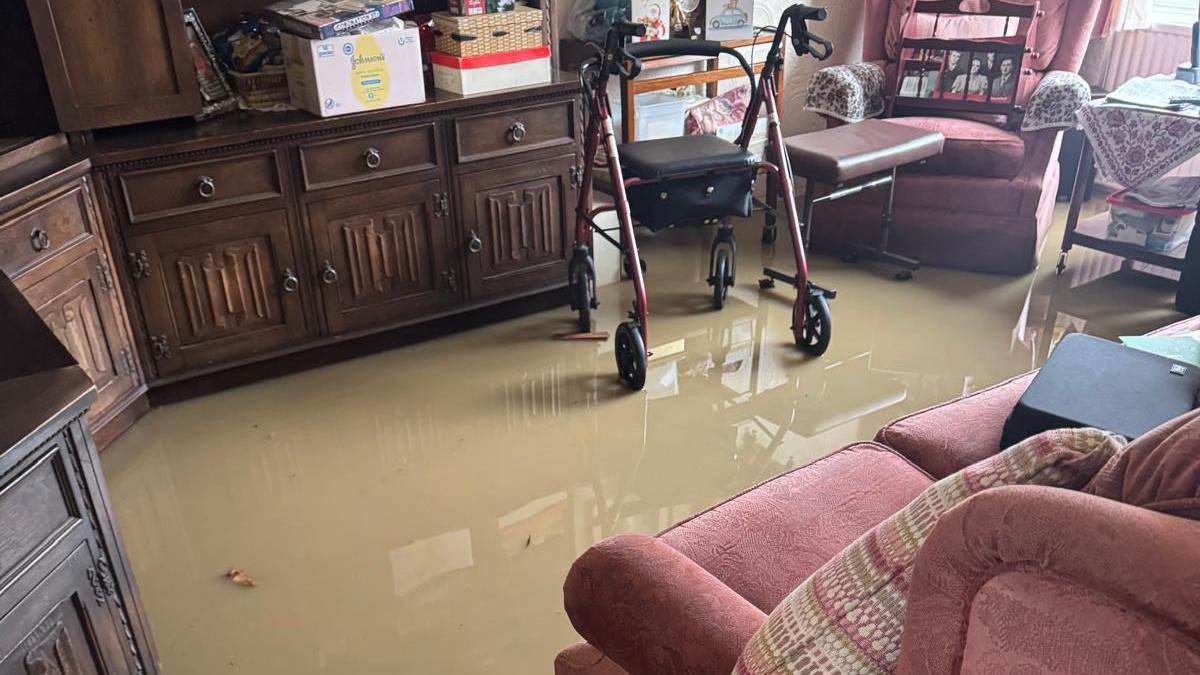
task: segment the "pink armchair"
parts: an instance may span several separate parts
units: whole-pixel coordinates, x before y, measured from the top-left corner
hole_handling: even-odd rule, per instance
[[[1008,130],[966,118],[905,116],[889,118],[893,121],[943,133],[945,140],[943,155],[901,175],[897,183],[890,247],[899,254],[917,258],[924,263],[982,272],[1020,274],[1033,269],[1050,223],[1058,179],[1059,128],[1030,131]],[[1044,15],[1031,39],[1034,73],[1024,76],[1016,101],[1026,105],[1041,81],[1049,71],[1078,72],[1102,0],[1041,0]],[[818,204],[812,238],[814,249],[840,252],[844,240],[874,242],[879,236],[880,191],[869,191],[855,197]],[[882,93],[889,97],[895,92],[901,27],[909,0],[867,0],[864,36],[864,60],[878,65],[886,75]],[[940,24],[939,35],[976,37],[996,34],[987,17],[954,17]],[[869,112],[882,106],[866,104]]]
[[[1041,487],[1005,487],[983,492],[944,515],[922,549],[914,570],[897,674],[904,675],[1027,673],[1113,675],[1200,672],[1200,521],[1200,438],[1175,438],[1183,452],[1144,455],[1127,473],[1154,489],[1138,493],[1106,486],[1094,495]],[[858,443],[759,485],[654,537],[622,534],[592,547],[575,562],[563,587],[568,618],[586,641],[562,650],[555,661],[555,675],[728,675],[747,640],[787,593],[853,540],[903,506],[934,480],[995,452],[1005,418],[1031,378],[1027,375],[887,425],[871,443]],[[1200,328],[1199,316],[1159,331],[1172,334]]]

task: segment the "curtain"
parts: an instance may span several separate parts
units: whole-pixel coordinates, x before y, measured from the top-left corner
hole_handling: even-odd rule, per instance
[[[1113,33],[1123,31],[1145,29],[1151,26],[1153,0],[1103,0],[1099,12],[1098,18],[1093,29],[1093,38],[1107,37]]]

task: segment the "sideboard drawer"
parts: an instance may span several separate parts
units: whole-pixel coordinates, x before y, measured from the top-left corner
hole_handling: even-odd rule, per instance
[[[85,179],[81,178],[60,190],[36,201],[13,217],[0,224],[0,270],[14,278],[58,252],[92,236],[95,232],[88,201]]]
[[[0,487],[0,587],[5,585],[41,553],[52,545],[70,528],[80,521],[80,512],[70,487],[64,436],[59,434],[39,450],[40,456],[29,466],[20,471]]]
[[[436,127],[433,122],[417,126],[395,129],[307,144],[300,147],[300,157],[305,189],[310,191],[381,178],[436,169],[438,164],[438,153]]]
[[[256,153],[188,163],[125,173],[120,176],[120,182],[130,222],[135,223],[220,207],[279,198],[283,193],[277,154],[274,149]]]
[[[457,160],[461,163],[481,160],[562,145],[569,145],[575,142],[574,102],[570,101],[559,101],[553,103],[509,109],[458,118],[454,121]]]

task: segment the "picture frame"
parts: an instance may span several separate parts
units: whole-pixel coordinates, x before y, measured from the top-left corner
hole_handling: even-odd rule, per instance
[[[216,56],[212,42],[204,29],[194,8],[186,8],[183,13],[185,29],[201,95],[201,112],[194,116],[197,122],[238,109],[237,97],[225,76]]]

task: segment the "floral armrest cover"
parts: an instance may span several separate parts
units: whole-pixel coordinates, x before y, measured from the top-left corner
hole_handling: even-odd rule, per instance
[[[1029,131],[1058,128],[1075,128],[1078,124],[1076,113],[1091,100],[1091,89],[1087,82],[1078,74],[1064,71],[1052,71],[1047,74],[1035,89],[1027,105],[1021,125],[1021,131]]]
[[[851,123],[881,115],[885,108],[885,76],[882,68],[873,63],[860,63],[822,68],[814,74],[807,90],[804,109]]]

